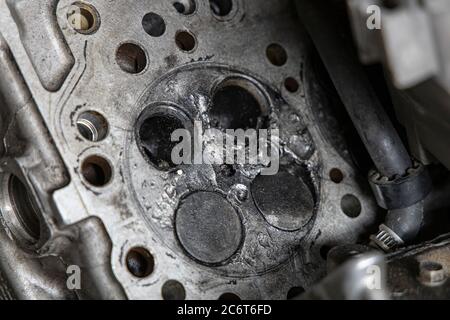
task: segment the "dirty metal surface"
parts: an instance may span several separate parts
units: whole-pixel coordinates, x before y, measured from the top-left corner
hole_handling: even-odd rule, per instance
[[[77,32],[66,20],[72,1],[33,0],[34,6],[24,9],[17,4],[16,13],[10,11],[12,1],[0,1],[0,30],[18,66],[55,149],[67,172],[68,182],[48,192],[52,206],[43,215],[42,223],[46,228],[35,256],[54,255],[64,257],[67,263],[77,262],[96,279],[86,288],[92,296],[125,297],[132,299],[162,299],[166,287],[184,289],[177,297],[191,299],[215,299],[230,291],[243,299],[284,299],[292,287],[308,287],[323,276],[326,270],[325,249],[335,245],[358,242],[375,221],[376,208],[362,176],[358,176],[349,152],[325,110],[334,107],[328,93],[318,81],[310,62],[313,52],[289,1],[253,1],[233,0],[230,12],[223,16],[217,15],[206,0],[195,1],[195,10],[182,15],[170,1],[120,1],[94,0],[85,2],[95,8],[97,29],[91,33]],[[143,123],[155,112],[164,116],[169,128],[187,125],[198,119],[205,127],[234,123],[280,129],[281,169],[277,177],[261,179],[259,166],[236,166],[229,168],[211,165],[185,165],[168,168],[165,160],[151,161],[139,133]],[[240,117],[222,110],[214,112],[214,100],[229,80],[253,94],[254,101],[246,99],[260,107],[260,114]],[[91,134],[99,139],[88,139],[80,133],[80,117],[86,112],[102,115],[108,128]],[[134,270],[143,277],[132,275],[128,257],[134,248],[143,248],[152,258],[152,270]],[[56,3],[56,14],[39,23],[33,8],[46,8]],[[149,30],[143,19],[149,13],[157,14],[164,22],[157,30]],[[93,170],[102,169],[102,177],[93,181],[86,177],[86,163],[94,164]],[[26,172],[28,163],[19,163],[18,167],[3,166],[0,170],[6,173]],[[32,28],[36,36],[30,40],[22,35],[29,27],[27,21],[50,27]],[[358,211],[346,209],[342,199],[350,194]],[[343,181],[334,181],[329,172],[337,167],[343,174]],[[31,190],[45,183],[42,178],[26,180]],[[243,95],[227,92],[232,104],[239,104]],[[43,52],[53,47],[54,59],[42,59]],[[283,182],[292,186],[287,192],[279,185]],[[32,156],[38,162],[43,155],[36,151]],[[282,48],[275,57],[270,53],[278,47]],[[223,243],[214,238],[217,234],[226,239]],[[188,9],[192,1],[180,1]],[[68,254],[70,248],[81,255]],[[41,76],[47,67],[53,71]],[[76,62],[70,67],[71,55]],[[49,39],[47,32],[57,34]]]

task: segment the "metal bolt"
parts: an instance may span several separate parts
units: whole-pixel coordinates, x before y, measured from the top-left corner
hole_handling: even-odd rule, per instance
[[[422,284],[429,286],[437,286],[443,284],[446,280],[447,276],[443,266],[439,263],[431,261],[424,261],[420,263],[420,272],[419,279]]]

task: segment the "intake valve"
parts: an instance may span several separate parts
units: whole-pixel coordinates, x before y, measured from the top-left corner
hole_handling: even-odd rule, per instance
[[[241,245],[243,237],[243,228],[239,214],[227,200],[219,194],[211,192],[195,192],[186,197],[181,203],[176,213],[175,222],[176,235],[185,251],[192,257],[202,263],[209,265],[217,265],[225,263],[229,259],[237,252]]]

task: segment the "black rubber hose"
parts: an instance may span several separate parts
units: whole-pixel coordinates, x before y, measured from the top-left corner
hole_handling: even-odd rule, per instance
[[[385,225],[395,232],[403,241],[407,243],[412,241],[416,238],[420,231],[422,227],[424,219],[424,201],[421,201],[407,208],[402,209],[390,210],[387,215],[385,219]]]
[[[392,124],[388,116],[381,105],[377,96],[371,85],[363,68],[358,61],[357,54],[349,37],[347,30],[343,30],[342,25],[337,19],[334,12],[330,12],[329,6],[331,1],[317,0],[297,0],[299,14],[316,47],[349,114],[378,171],[389,178],[399,174],[403,176],[412,165],[411,159],[407,151]]]
[[[351,33],[345,27],[339,19],[338,12],[330,10],[333,1],[321,0],[296,0],[297,10],[302,21],[313,41],[327,69],[341,99],[379,173],[388,178],[405,175],[413,164],[411,158],[387,114],[383,108],[363,68],[359,62],[356,50],[351,39]],[[423,201],[410,207],[402,209],[389,211],[385,222],[386,226],[396,233],[405,242],[409,242],[416,237],[422,225],[423,219]]]

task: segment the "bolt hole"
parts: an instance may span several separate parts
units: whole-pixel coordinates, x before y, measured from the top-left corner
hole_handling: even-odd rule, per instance
[[[108,124],[106,120],[102,115],[97,112],[93,111],[88,111],[83,113],[78,117],[77,122],[77,127],[80,134],[86,139],[92,142],[97,142],[102,140],[106,138],[108,131]]]
[[[130,250],[126,257],[126,263],[128,271],[134,276],[140,278],[144,278],[149,276],[154,270],[154,259],[148,250],[138,247]]]
[[[286,64],[288,58],[286,50],[280,45],[278,44],[272,44],[267,47],[266,53],[267,57],[272,64],[276,66],[280,66],[280,67]]]
[[[320,255],[323,260],[327,260],[328,254],[333,247],[329,245],[323,245],[320,249]]]
[[[69,24],[76,32],[84,34],[90,34],[98,30],[100,21],[98,12],[93,6],[84,3],[76,2],[70,6],[67,12],[67,19]]]
[[[294,78],[290,77],[286,79],[285,80],[285,84],[284,82],[285,87],[288,91],[292,93],[296,93],[299,89],[299,84],[297,80]]]
[[[439,271],[443,269],[443,266],[439,263],[431,261],[425,261],[420,264],[420,268],[423,270],[432,272],[433,271]]]
[[[93,186],[98,187],[102,187],[108,184],[112,177],[112,170],[109,162],[105,159],[99,156],[91,156],[83,161],[81,168],[81,172],[83,177],[87,182]]]
[[[341,170],[337,168],[334,168],[330,170],[329,174],[331,181],[332,181],[337,184],[341,183],[344,179],[344,175],[342,171]]]
[[[221,295],[218,300],[223,301],[239,301],[242,299],[236,294],[228,292]]]
[[[145,53],[143,49],[139,46],[133,43],[126,43],[121,45],[118,49],[116,53],[116,61],[120,68],[124,71],[128,73],[135,74],[141,73],[145,69],[147,65],[147,58]]]
[[[390,9],[395,9],[399,7],[401,3],[401,1],[399,0],[383,0],[382,3],[385,8]]]
[[[232,165],[224,164],[220,166],[220,172],[222,176],[227,177],[231,177],[235,175],[236,174],[236,170],[235,169]]]
[[[143,17],[142,24],[142,25],[146,33],[153,37],[159,37],[163,35],[165,33],[166,29],[166,25],[164,19],[159,15],[155,13],[152,12],[147,14]]]
[[[344,196],[341,200],[341,208],[344,214],[351,218],[356,218],[361,214],[362,208],[361,203],[357,197],[353,195],[349,194]]]
[[[164,300],[168,300],[175,301],[185,300],[186,296],[186,294],[184,286],[179,282],[175,280],[170,280],[166,282],[165,282],[162,288],[161,293]]]
[[[194,0],[178,0],[180,1],[175,1],[173,4],[174,8],[176,9],[178,13],[185,15],[189,15],[194,13],[196,9],[196,4]]]
[[[223,17],[229,15],[232,10],[233,6],[233,4],[232,0],[210,0],[210,7],[215,16]]]
[[[196,40],[193,34],[187,31],[178,31],[176,35],[175,40],[176,44],[180,50],[187,52],[190,52],[194,50],[196,46]]]
[[[17,218],[19,224],[17,227],[25,232],[32,240],[32,242],[36,242],[40,237],[41,233],[40,224],[40,219],[34,202],[25,185],[21,181],[20,179],[13,175],[11,175],[9,179],[8,186],[8,191],[11,201],[12,207]]]
[[[287,295],[287,299],[290,300],[297,297],[305,292],[304,288],[300,287],[293,287],[288,291]]]
[[[178,115],[170,113],[168,108],[167,112],[159,112],[152,115],[145,119],[140,126],[138,134],[140,146],[150,162],[161,170],[168,170],[177,166],[172,162],[172,151],[178,143],[171,141],[171,137],[172,133],[179,129],[185,129],[184,122],[185,124],[186,119],[181,119]]]
[[[211,126],[222,129],[245,129],[259,129],[266,126],[268,109],[266,100],[256,87],[248,81],[241,79],[230,79],[221,84],[213,95],[212,102],[210,109]]]

